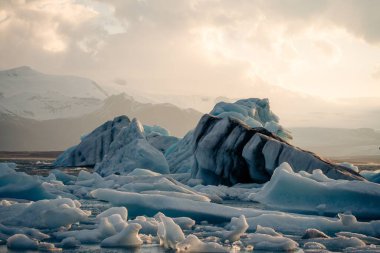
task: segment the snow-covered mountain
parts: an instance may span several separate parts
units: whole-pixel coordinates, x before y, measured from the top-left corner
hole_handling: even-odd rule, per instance
[[[107,93],[97,84],[93,81],[85,78],[73,76],[49,75],[39,72],[27,66],[23,66],[17,68],[0,71],[0,112],[31,119],[42,120],[73,117],[79,116],[93,111],[101,107],[103,103],[102,101],[107,97]]]

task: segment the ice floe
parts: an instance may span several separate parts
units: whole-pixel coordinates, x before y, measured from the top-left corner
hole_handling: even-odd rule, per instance
[[[314,174],[302,173],[295,173],[288,163],[282,163],[275,171],[270,181],[257,193],[252,193],[251,198],[256,201],[260,202],[275,208],[291,211],[300,211],[310,213],[334,214],[346,212],[350,212],[357,217],[369,219],[376,219],[380,218],[380,213],[378,207],[378,203],[380,203],[380,185],[366,181],[358,181],[336,180],[328,178],[320,171]]]

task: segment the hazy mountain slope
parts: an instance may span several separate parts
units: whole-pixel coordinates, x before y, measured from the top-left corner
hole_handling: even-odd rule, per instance
[[[244,97],[218,97],[218,92],[216,91],[215,96],[199,95],[194,95],[188,94],[184,95],[178,94],[141,94],[158,101],[174,104],[182,108],[193,108],[204,113],[209,112],[217,102],[223,101],[228,102],[234,102],[239,99],[251,97],[260,98],[269,98],[272,110],[279,116],[283,125],[287,127],[310,127],[333,128],[361,128],[365,127],[369,128],[380,129],[380,100],[377,98],[336,99],[337,100],[330,100],[318,97],[302,94],[279,87],[263,83],[259,83],[246,88]]]
[[[41,73],[29,67],[24,66],[22,67],[0,71],[0,112],[11,112],[16,115],[21,117],[40,120],[73,117],[79,116],[94,111],[102,105],[102,101],[107,97],[107,93],[93,81],[85,78],[72,76],[50,75]]]
[[[293,138],[292,144],[317,153],[324,156],[349,156],[372,155],[380,155],[380,132],[369,128],[355,129],[333,128],[324,128],[307,127],[303,128],[290,128]]]
[[[136,101],[131,97],[124,94],[111,96],[104,101],[104,106],[98,110],[89,115],[93,117],[112,118],[118,115],[124,114],[131,118],[136,117],[144,124],[153,125],[158,125],[168,129],[171,134],[177,136],[182,136],[195,126],[202,115],[202,113],[192,109],[183,109],[168,103],[161,104],[141,103]]]
[[[181,136],[194,127],[197,123],[202,114],[194,110],[183,110],[175,106],[167,104],[142,104],[125,95],[107,97],[102,107],[94,112],[76,118],[58,119],[39,121],[8,114],[0,114],[0,151],[8,151],[63,150],[79,142],[82,135],[87,133],[104,122],[111,119],[116,116],[124,114],[131,118],[136,117],[144,124],[154,125],[153,124],[162,126],[168,129],[174,135]]]

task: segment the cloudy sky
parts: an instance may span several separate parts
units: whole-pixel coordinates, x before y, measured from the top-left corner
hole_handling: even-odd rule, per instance
[[[380,0],[317,0],[313,1],[295,0],[268,1],[242,0],[141,0],[137,1],[117,0],[1,0],[0,5],[0,68],[5,69],[22,65],[28,65],[45,73],[81,75],[91,78],[102,84],[115,84],[154,93],[185,94],[198,94],[218,96],[243,96],[256,90],[271,88],[284,88],[292,92],[330,99],[358,97],[362,98],[371,97],[372,101],[380,96]]]

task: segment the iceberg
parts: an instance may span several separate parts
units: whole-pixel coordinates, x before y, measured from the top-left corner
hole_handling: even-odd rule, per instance
[[[380,214],[378,207],[380,200],[380,185],[366,181],[361,181],[335,180],[328,178],[319,170],[311,174],[305,172],[295,173],[289,164],[283,163],[275,170],[271,179],[259,192],[251,194],[251,199],[267,205],[277,209],[298,212],[332,215],[345,212],[349,212],[359,218],[372,219],[380,219]]]
[[[85,136],[81,138],[81,142],[79,144],[68,149],[58,157],[54,163],[54,166],[59,167],[89,166],[94,166],[98,162],[102,161],[103,157],[107,154],[111,144],[116,138],[122,129],[129,126],[130,122],[129,118],[125,116],[120,116],[113,118],[115,119],[106,122]]]
[[[217,184],[231,185],[239,183],[250,183],[254,182],[261,183],[268,181],[271,177],[275,169],[283,162],[288,162],[293,168],[296,171],[304,170],[310,172],[316,169],[320,169],[328,176],[334,179],[363,180],[363,178],[357,173],[348,168],[336,165],[324,160],[311,152],[304,151],[291,145],[275,135],[271,133],[264,128],[250,128],[241,121],[228,117],[223,119],[209,115],[204,115],[199,122],[193,133],[193,145],[194,160],[192,171],[192,178],[201,179],[204,184]]]
[[[102,161],[96,164],[95,169],[100,175],[105,176],[110,175],[114,173],[125,174],[137,168],[144,168],[163,174],[169,173],[169,166],[163,154],[158,150],[149,144],[144,135],[142,125],[137,119],[133,119],[129,126],[122,129],[117,138],[110,146],[108,153],[105,156]]]
[[[243,124],[253,128],[262,128],[275,135],[286,140],[292,139],[289,131],[282,127],[279,123],[279,118],[270,110],[269,101],[268,99],[249,98],[251,99],[245,99],[239,100],[234,103],[221,102],[216,105],[210,113],[213,116],[224,119],[233,119],[241,121]],[[193,155],[195,138],[194,137],[194,130],[190,130],[185,136],[185,137],[174,144],[165,151],[165,156],[169,164],[171,173],[182,173],[191,172],[194,164],[194,157]]]

